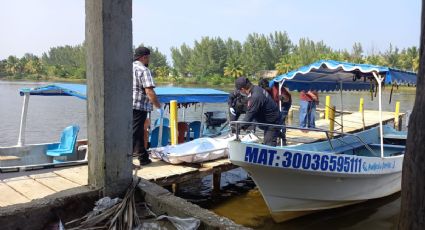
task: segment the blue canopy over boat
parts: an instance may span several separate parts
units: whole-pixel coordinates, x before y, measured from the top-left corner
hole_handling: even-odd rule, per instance
[[[86,85],[78,84],[70,84],[54,83],[56,84],[52,84],[33,88],[21,88],[20,91],[20,95],[23,96],[25,92],[26,93],[30,93],[30,95],[49,96],[74,96],[85,100],[87,99],[86,90]]]
[[[220,90],[205,88],[191,88],[169,87],[156,87],[155,90],[159,100],[162,103],[168,103],[172,100],[177,100],[178,103],[223,103],[227,102],[228,97],[228,93]],[[59,83],[33,88],[23,88],[20,90],[20,94],[22,97],[26,91],[31,95],[52,96],[74,96],[83,99],[87,99],[86,85],[80,84],[63,84]]]
[[[345,62],[341,62],[332,60],[321,60],[298,69],[276,77],[270,82],[270,86],[276,82],[284,82],[286,86],[291,90],[306,90],[331,91],[340,90],[341,84],[343,90],[370,90],[374,72],[385,78],[384,80],[385,84],[405,84],[416,85],[417,78],[416,73],[404,71],[387,67],[364,64],[357,64]]]

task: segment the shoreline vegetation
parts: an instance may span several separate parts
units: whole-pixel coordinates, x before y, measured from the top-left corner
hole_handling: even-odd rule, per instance
[[[322,59],[386,66],[403,70],[417,72],[419,65],[419,50],[416,46],[400,49],[390,43],[388,49],[383,52],[377,52],[375,48],[365,51],[361,43],[354,43],[351,51],[333,49],[322,41],[315,42],[307,38],[301,38],[297,43],[293,43],[286,32],[277,31],[267,35],[255,33],[249,34],[243,42],[229,38],[225,39],[218,37],[202,37],[199,41],[195,40],[192,47],[184,43],[179,47],[171,47],[171,61],[156,48],[147,46],[151,51],[151,62],[149,66],[153,73],[157,83],[164,84],[179,84],[194,85],[198,84],[216,86],[231,86],[237,77],[244,76],[251,78],[255,83],[259,77],[271,77],[270,74],[275,75],[282,74]],[[0,80],[17,81],[23,80],[28,81],[70,82],[79,83],[84,82],[86,77],[85,50],[85,43],[74,46],[60,46],[51,48],[40,56],[29,53],[20,58],[13,56],[0,60]]]

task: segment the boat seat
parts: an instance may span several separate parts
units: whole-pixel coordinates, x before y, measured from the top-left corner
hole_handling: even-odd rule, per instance
[[[168,118],[163,118],[163,126],[169,126],[169,122],[170,123]],[[154,127],[159,127],[160,125],[160,118],[159,118],[157,119],[156,119],[154,123]]]
[[[66,127],[61,134],[60,143],[56,143],[48,145],[46,155],[56,157],[64,156],[69,155],[74,153],[77,140],[77,136],[79,131],[79,126],[77,125],[73,125]]]
[[[152,130],[150,138],[150,148],[153,148],[158,147],[159,133],[159,128],[161,127],[156,127]],[[168,145],[170,134],[170,128],[163,125],[161,146],[165,146]]]
[[[189,130],[189,125],[185,122],[178,122],[178,143],[181,144],[179,143],[184,143],[185,141],[185,137],[186,139],[189,134],[188,132]]]
[[[194,121],[189,123],[189,132],[187,136],[187,141],[190,141],[191,135],[189,134],[193,133],[193,139],[196,139],[200,137],[201,129],[201,122],[199,121]]]

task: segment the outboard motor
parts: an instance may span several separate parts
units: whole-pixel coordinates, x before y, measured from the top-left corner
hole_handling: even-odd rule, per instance
[[[212,128],[221,127],[225,122],[226,124],[227,118],[226,113],[223,111],[212,111],[204,113],[206,117],[206,128]]]

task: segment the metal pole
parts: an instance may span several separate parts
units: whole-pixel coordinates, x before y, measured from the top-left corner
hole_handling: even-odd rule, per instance
[[[281,89],[283,86],[283,82],[279,82],[278,92],[279,94],[278,93],[279,96],[279,100],[281,97]],[[280,99],[279,102],[279,110],[282,111],[282,104]]]
[[[185,115],[186,107],[183,107],[182,114],[182,121],[185,122]],[[182,104],[182,106],[183,106],[183,105]]]
[[[279,103],[279,109],[282,113],[282,104],[280,99],[281,97],[281,88],[283,85],[283,83],[281,82],[279,82],[278,87]],[[281,139],[280,139],[280,145],[282,148],[283,144],[283,140]],[[285,125],[285,120],[284,123]]]
[[[384,156],[383,136],[383,130],[382,113],[382,85],[381,87],[382,79],[384,78],[382,78],[374,72],[373,73],[373,74],[378,83],[378,91],[379,97],[378,95],[379,105],[379,109],[380,133],[381,154],[381,158],[385,157]]]
[[[203,120],[204,110],[204,103],[201,103],[201,115],[200,122],[201,120],[200,131],[200,137],[202,137],[203,133],[203,128],[204,124]]]
[[[161,147],[162,146],[162,142],[163,126],[163,115],[160,114],[160,119],[159,117],[160,121],[159,132],[158,137],[159,135],[158,140],[157,146]],[[165,107],[164,105],[164,109],[165,111]]]
[[[343,109],[344,111],[343,104],[343,95],[342,91],[343,85],[341,80],[340,83],[340,93],[341,109],[341,115],[340,113],[341,119],[341,131],[343,134]]]
[[[25,132],[26,126],[27,114],[29,99],[30,95],[29,92],[25,92],[24,95],[22,110],[21,117],[19,134],[17,146],[23,146],[25,143]]]

